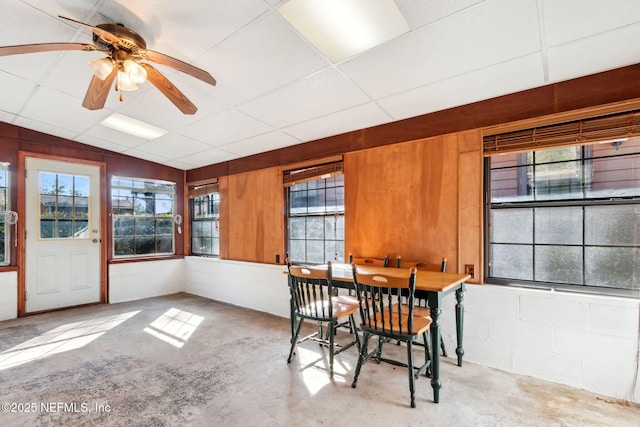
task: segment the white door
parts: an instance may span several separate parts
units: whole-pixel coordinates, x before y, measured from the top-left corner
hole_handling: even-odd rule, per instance
[[[25,189],[26,205],[25,222],[26,232],[25,265],[26,313],[91,303],[100,302],[101,289],[100,198],[100,166],[27,157],[26,162],[26,185]]]

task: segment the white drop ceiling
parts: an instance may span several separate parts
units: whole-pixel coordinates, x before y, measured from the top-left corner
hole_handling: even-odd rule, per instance
[[[0,19],[0,46],[57,42],[93,43],[90,32],[56,18],[61,15],[93,25],[119,22],[143,36],[149,49],[186,61],[211,73],[219,83],[214,87],[174,70],[155,64],[198,108],[196,115],[184,115],[147,81],[136,92],[125,92],[123,103],[111,92],[103,110],[89,111],[81,105],[92,75],[86,62],[105,55],[99,52],[51,52],[0,57],[0,121],[186,170],[360,129],[624,66],[640,63],[640,0],[396,0],[396,4],[408,22],[410,31],[380,46],[333,64],[278,13],[279,0],[2,0]],[[168,130],[168,134],[150,142],[100,125],[101,121],[115,111]]]

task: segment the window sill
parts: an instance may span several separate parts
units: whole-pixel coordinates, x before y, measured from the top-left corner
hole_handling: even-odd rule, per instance
[[[106,262],[110,265],[113,264],[117,264],[137,262],[157,261],[166,260],[179,259],[183,259],[185,255],[164,255],[162,256],[135,257],[129,258],[121,258],[111,259]]]

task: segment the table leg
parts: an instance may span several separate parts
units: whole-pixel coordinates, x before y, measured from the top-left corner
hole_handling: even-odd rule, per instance
[[[432,321],[430,328],[431,338],[431,352],[432,356],[431,360],[432,368],[432,372],[431,385],[433,389],[434,397],[434,403],[439,403],[439,392],[442,385],[439,377],[440,363],[440,316],[442,311],[439,305],[439,299],[437,293],[434,295],[429,295],[429,305]]]
[[[464,354],[463,345],[463,335],[464,313],[463,297],[464,297],[465,286],[463,282],[460,288],[455,291],[456,299],[456,323],[457,345],[456,351],[457,357],[457,362],[458,366],[462,366],[462,359]]]

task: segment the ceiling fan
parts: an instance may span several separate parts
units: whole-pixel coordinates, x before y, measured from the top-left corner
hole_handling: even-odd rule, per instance
[[[122,91],[135,90],[138,84],[148,80],[185,114],[194,114],[198,109],[190,100],[153,66],[140,60],[151,61],[177,70],[215,86],[217,81],[206,71],[169,56],[146,49],[146,41],[137,33],[121,24],[100,24],[93,26],[62,16],[58,17],[93,31],[93,44],[75,43],[50,43],[21,45],[0,47],[0,56],[53,51],[103,51],[109,56],[89,61],[89,67],[94,73],[82,105],[89,110],[97,110],[103,108],[110,89],[115,80],[115,90],[120,92],[120,102],[123,98]]]

